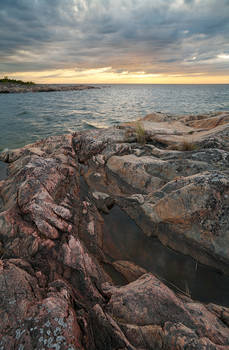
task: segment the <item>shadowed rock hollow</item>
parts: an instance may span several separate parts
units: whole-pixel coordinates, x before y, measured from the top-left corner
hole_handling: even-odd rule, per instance
[[[139,123],[130,123],[114,128],[51,137],[20,149],[1,153],[0,159],[8,164],[8,178],[4,169],[0,184],[0,248],[1,252],[0,273],[0,349],[96,349],[100,350],[187,349],[229,349],[229,238],[229,177],[228,173],[229,151],[229,114],[225,112],[195,116],[173,117],[159,113],[149,115],[140,121],[143,135],[139,144]],[[200,278],[206,278],[205,299],[194,286],[200,282]],[[210,280],[215,283],[208,292]],[[194,301],[191,297],[207,302]]]

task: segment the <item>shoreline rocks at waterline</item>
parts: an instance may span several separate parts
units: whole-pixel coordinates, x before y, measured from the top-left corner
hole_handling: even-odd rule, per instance
[[[159,113],[152,114],[135,123],[127,123],[114,128],[81,132],[67,135],[50,137],[17,150],[9,150],[0,154],[0,160],[8,163],[8,176],[0,181],[0,240],[1,244],[0,277],[1,293],[0,348],[5,349],[21,348],[26,349],[139,349],[229,349],[229,308],[211,303],[206,304],[192,300],[188,288],[183,291],[172,290],[145,268],[137,264],[138,249],[127,251],[125,260],[111,236],[107,239],[104,215],[108,215],[115,205],[131,219],[131,226],[119,225],[120,235],[124,241],[127,228],[137,224],[142,237],[156,237],[166,246],[180,253],[189,255],[199,263],[216,269],[227,276],[229,272],[229,237],[228,233],[229,187],[228,163],[229,159],[229,112],[195,116],[173,117]]]
[[[48,92],[69,91],[77,91],[90,89],[99,88],[99,87],[92,86],[86,85],[71,85],[51,84],[26,84],[6,83],[0,83],[0,93],[16,93],[37,92]]]

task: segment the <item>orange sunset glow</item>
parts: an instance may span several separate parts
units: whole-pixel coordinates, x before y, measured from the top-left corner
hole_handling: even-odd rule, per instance
[[[0,41],[0,75],[30,80],[40,83],[126,84],[229,84],[229,44],[227,38],[229,34],[228,21],[228,2],[224,0],[219,2],[210,0],[157,0],[153,1],[145,0],[119,0],[115,1],[91,0],[71,0],[66,3],[60,0],[55,1],[55,7],[52,2],[36,1],[23,1],[23,6],[17,0],[0,3],[0,15],[2,30]]]

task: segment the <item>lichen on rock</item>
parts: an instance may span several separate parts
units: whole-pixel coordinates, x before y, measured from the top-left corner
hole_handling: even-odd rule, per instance
[[[0,160],[8,163],[8,169],[0,182],[0,349],[10,349],[110,350],[179,349],[229,350],[229,305],[219,305],[192,300],[188,284],[186,290],[174,286],[159,275],[155,276],[149,266],[153,261],[150,242],[155,241],[158,247],[161,243],[176,256],[188,256],[196,270],[203,264],[216,274],[224,274],[226,283],[229,272],[229,226],[228,222],[229,204],[229,174],[228,170],[229,154],[229,114],[225,112],[197,116],[173,117],[160,113],[151,114],[141,120],[141,126],[147,131],[145,143],[138,143],[135,123],[127,123],[114,128],[81,132],[48,138],[16,150],[5,151],[0,154]],[[174,268],[163,263],[164,255],[154,254],[160,260],[156,265],[168,270]],[[186,138],[194,147],[183,147]],[[143,258],[137,256],[148,245]]]

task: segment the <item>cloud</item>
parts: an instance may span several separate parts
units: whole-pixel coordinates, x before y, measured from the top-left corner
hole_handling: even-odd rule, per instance
[[[229,0],[223,0],[213,0],[140,0],[51,0],[1,0],[0,5],[0,72],[9,72],[44,71],[63,69],[77,69],[85,70],[111,67],[115,72],[124,71],[132,72],[143,71],[147,74],[192,74],[200,71],[206,74],[229,74],[228,60],[218,58],[229,55]]]

